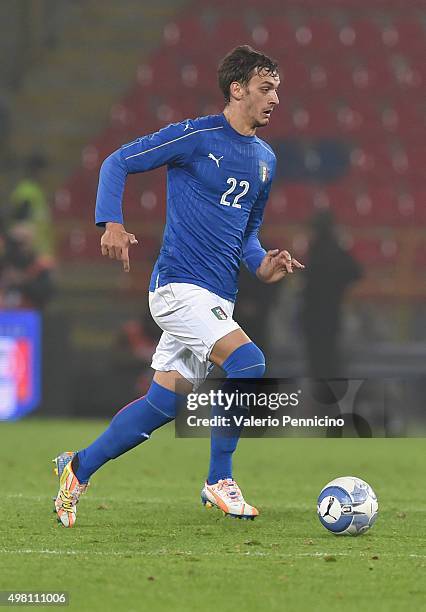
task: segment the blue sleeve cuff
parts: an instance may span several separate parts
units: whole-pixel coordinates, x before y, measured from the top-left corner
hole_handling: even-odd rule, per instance
[[[244,254],[243,261],[244,263],[251,273],[255,275],[257,270],[266,254],[266,251],[260,246],[250,248],[248,253]]]

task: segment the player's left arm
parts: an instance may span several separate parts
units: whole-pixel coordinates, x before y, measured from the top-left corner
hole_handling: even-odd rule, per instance
[[[272,181],[272,176],[269,182],[252,208],[244,237],[243,244],[242,260],[246,267],[262,281],[266,283],[270,283],[280,281],[287,273],[293,273],[293,268],[303,269],[305,266],[291,256],[287,250],[274,249],[267,251],[261,246],[258,235],[263,219],[265,206],[270,192]]]

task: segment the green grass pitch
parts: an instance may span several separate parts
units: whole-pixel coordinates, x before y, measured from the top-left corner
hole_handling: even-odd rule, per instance
[[[80,503],[76,528],[67,530],[57,524],[52,511],[52,498],[58,486],[49,461],[59,452],[85,446],[105,427],[105,422],[31,420],[0,424],[0,590],[67,590],[70,594],[70,609],[82,611],[179,611],[348,610],[401,611],[426,609],[426,562],[425,439],[243,439],[235,459],[235,475],[248,501],[262,510],[255,522],[225,518],[217,509],[205,510],[198,495],[207,469],[209,443],[207,439],[175,439],[172,425],[155,432],[151,440],[97,472],[88,493]],[[336,537],[321,526],[316,515],[316,499],[321,487],[334,477],[354,474],[370,482],[379,498],[379,518],[371,532],[358,538]]]

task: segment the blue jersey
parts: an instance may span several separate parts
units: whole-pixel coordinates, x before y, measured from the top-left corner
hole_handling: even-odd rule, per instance
[[[258,234],[276,166],[276,158],[271,148],[256,136],[244,136],[232,128],[222,113],[172,124],[155,133],[139,138],[116,151],[103,162],[100,173],[96,207],[96,224],[103,225],[109,221],[123,223],[122,198],[127,174],[147,171],[167,164],[167,214],[162,246],[151,278],[150,291],[171,282],[183,282],[198,285],[228,300],[235,301],[241,259],[254,274],[266,253],[259,243]]]

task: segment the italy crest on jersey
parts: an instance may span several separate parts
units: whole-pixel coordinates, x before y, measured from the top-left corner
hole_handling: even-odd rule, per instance
[[[260,178],[263,183],[267,182],[267,181],[269,177],[269,170],[267,164],[263,161],[259,161],[259,174]]]
[[[216,317],[217,319],[221,320],[225,320],[229,317],[227,315],[221,307],[222,306],[218,306],[213,308],[212,307],[211,311]]]

